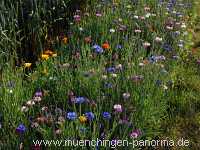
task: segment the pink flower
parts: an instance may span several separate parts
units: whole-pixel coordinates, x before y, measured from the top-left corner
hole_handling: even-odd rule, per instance
[[[114,106],[114,110],[117,112],[122,112],[122,106],[119,104],[115,104]]]
[[[133,130],[130,135],[131,138],[137,138],[142,134],[140,130],[138,129],[134,130]]]
[[[97,18],[98,17],[101,17],[103,15],[100,13],[96,13]]]
[[[76,22],[80,22],[81,20],[81,19],[80,15],[75,15],[73,16],[75,21]]]

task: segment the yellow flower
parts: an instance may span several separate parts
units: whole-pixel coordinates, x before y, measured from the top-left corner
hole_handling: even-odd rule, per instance
[[[26,68],[30,68],[32,64],[33,63],[25,63],[24,66]]]
[[[87,120],[88,119],[84,116],[80,116],[79,119],[81,123],[85,123]]]
[[[49,59],[49,55],[45,54],[42,54],[41,58],[43,59],[41,60],[48,60]]]

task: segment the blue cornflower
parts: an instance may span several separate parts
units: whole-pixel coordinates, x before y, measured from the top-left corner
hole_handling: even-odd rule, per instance
[[[167,43],[164,43],[163,45],[163,49],[167,51],[172,51],[172,46]]]
[[[104,51],[102,47],[96,44],[92,47],[94,49],[96,53],[100,54],[104,52],[102,51]]]
[[[160,80],[156,80],[156,85],[160,86],[162,83],[162,81]]]
[[[76,97],[75,99],[75,103],[80,104],[84,103],[86,100],[84,97]]]
[[[113,73],[117,70],[116,69],[115,67],[108,67],[110,68],[106,68],[106,71],[109,73]]]
[[[70,120],[74,120],[78,117],[77,116],[76,112],[69,112],[66,114],[66,118]]]
[[[116,47],[116,49],[122,49],[122,45],[118,44]]]
[[[21,124],[16,128],[16,132],[20,134],[22,134],[26,131],[26,127],[22,124]]]
[[[111,114],[108,112],[103,112],[103,114],[102,114],[104,119],[108,119],[107,120],[111,119]]]
[[[91,112],[86,112],[85,115],[89,121],[92,121],[94,118],[95,117],[93,113]]]
[[[112,88],[112,83],[105,83],[105,87],[108,88]]]

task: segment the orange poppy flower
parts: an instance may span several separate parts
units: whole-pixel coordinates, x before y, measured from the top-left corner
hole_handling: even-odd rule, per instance
[[[110,49],[110,46],[107,42],[103,44],[102,47],[104,49]]]
[[[66,37],[65,36],[62,40],[64,44],[67,44],[68,42],[68,38]]]

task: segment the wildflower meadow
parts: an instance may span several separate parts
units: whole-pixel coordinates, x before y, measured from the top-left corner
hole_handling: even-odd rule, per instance
[[[200,39],[200,12],[200,2],[196,0],[74,0],[0,0],[0,150],[42,150],[50,149],[55,150],[59,149],[80,150],[107,150],[112,149],[121,150],[200,150]]]

